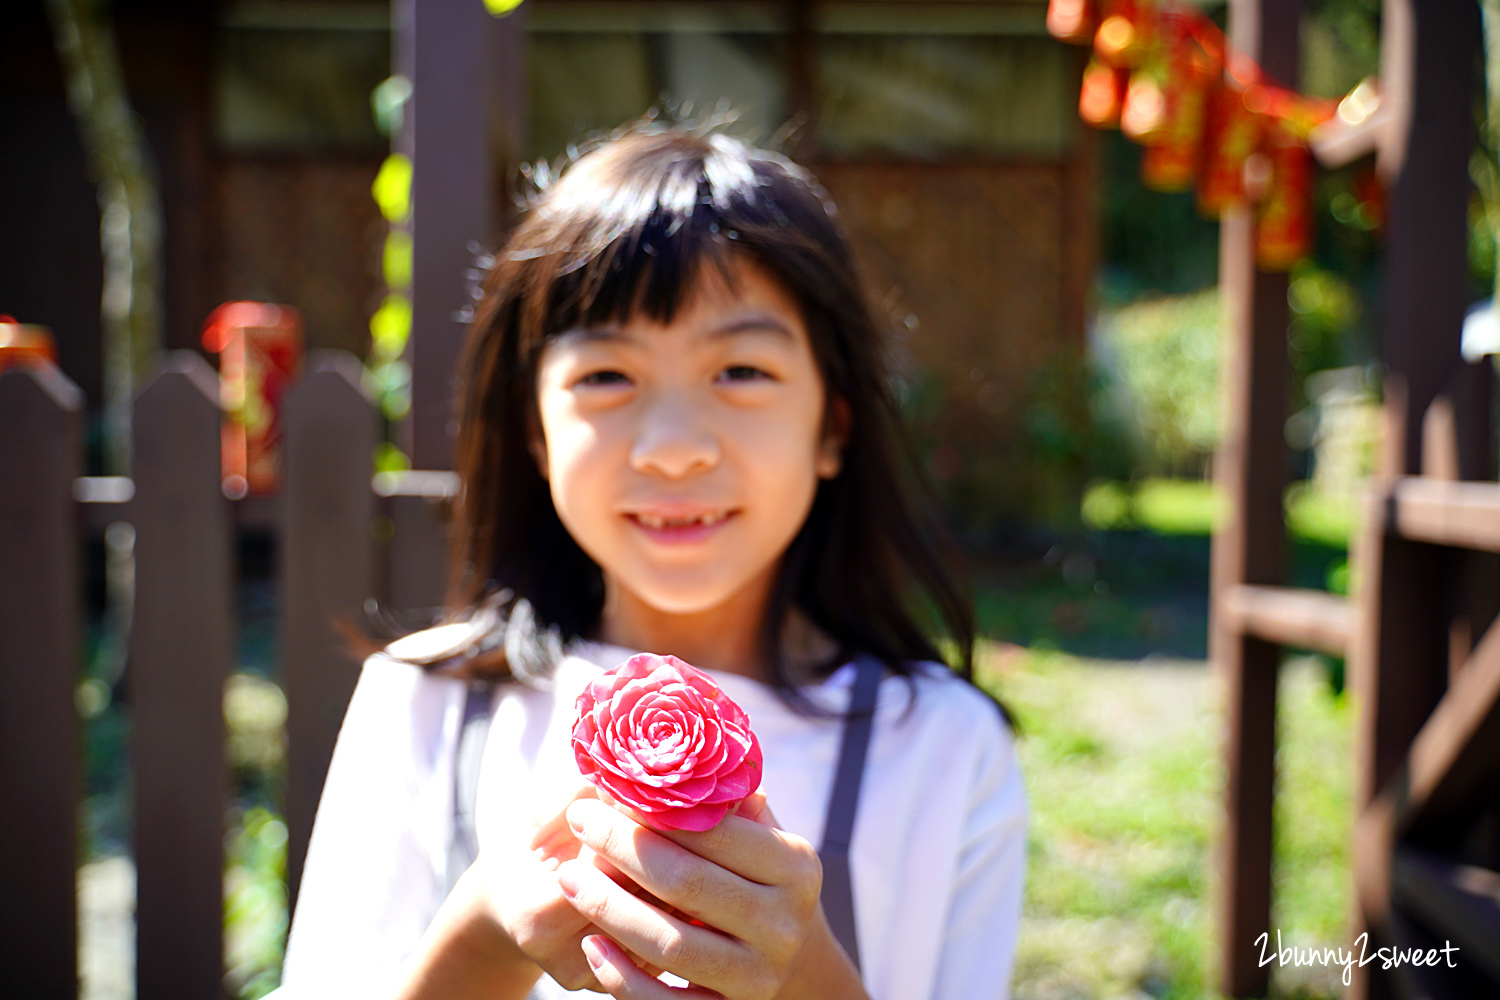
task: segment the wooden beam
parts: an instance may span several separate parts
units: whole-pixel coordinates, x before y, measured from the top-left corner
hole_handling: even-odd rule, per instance
[[[1391,119],[1380,132],[1376,163],[1389,189],[1381,353],[1385,368],[1382,446],[1373,493],[1390,492],[1395,478],[1421,473],[1424,417],[1460,362],[1461,327],[1469,300],[1467,284],[1468,164],[1473,142],[1472,98],[1480,35],[1480,12],[1475,4],[1384,0],[1382,22],[1382,103]],[[1350,659],[1350,688],[1360,712],[1356,730],[1357,807],[1366,807],[1402,767],[1412,741],[1443,694],[1448,678],[1449,619],[1442,551],[1403,537],[1400,513],[1384,503],[1371,510],[1357,553],[1362,580],[1358,595],[1360,624]],[[1391,996],[1396,986],[1393,975],[1369,966],[1356,970],[1347,1000],[1371,1000]],[[1371,884],[1369,857],[1360,868],[1358,891],[1373,934],[1389,909],[1382,886]],[[1370,856],[1375,844],[1359,848]]]
[[[1352,610],[1346,598],[1324,592],[1294,588],[1241,584],[1227,587],[1220,592],[1215,610],[1225,627],[1285,647],[1314,650],[1341,657],[1346,654],[1353,625]]]
[[[1429,544],[1489,552],[1500,552],[1500,484],[1488,482],[1452,482],[1420,477],[1402,477],[1390,482],[1383,494],[1376,494],[1376,502],[1386,505],[1386,517],[1390,530],[1407,540]]]
[[[1309,145],[1320,165],[1327,169],[1337,169],[1377,152],[1384,132],[1389,126],[1391,115],[1389,107],[1380,107],[1358,124],[1349,124],[1337,116],[1315,128],[1309,136]]]
[[[1211,625],[1211,654],[1226,689],[1226,769],[1225,824],[1220,856],[1223,887],[1220,936],[1221,992],[1234,997],[1263,996],[1268,984],[1268,969],[1258,963],[1254,942],[1270,923],[1276,696],[1280,651],[1278,646],[1245,631],[1222,612],[1221,597],[1239,585],[1276,585],[1284,582],[1285,525],[1282,500],[1287,468],[1284,429],[1288,406],[1287,275],[1260,271],[1254,256],[1254,221],[1247,208],[1228,211],[1221,222],[1220,286],[1226,323],[1225,363],[1228,420],[1215,462],[1215,482],[1228,500],[1228,515],[1214,537],[1211,568],[1214,615]],[[1230,40],[1278,81],[1297,79],[1299,0],[1231,0],[1229,22]]]
[[[1394,904],[1412,915],[1438,936],[1457,945],[1454,955],[1440,955],[1439,975],[1461,965],[1477,966],[1495,981],[1490,985],[1500,987],[1500,873],[1471,865],[1466,865],[1410,847],[1400,847],[1395,852],[1392,863],[1391,890]]]
[[[1500,630],[1492,626],[1413,741],[1406,765],[1398,832],[1426,838],[1460,833],[1463,821],[1493,803],[1500,790]]]
[[[394,64],[414,85],[395,146],[413,160],[410,230],[413,249],[412,328],[407,357],[412,368],[412,408],[403,430],[408,454],[417,468],[445,469],[452,467],[452,390],[465,326],[464,311],[469,305],[466,276],[479,249],[495,240],[497,228],[493,202],[491,84],[496,78],[490,65],[498,27],[481,2],[398,2],[392,3]]]
[[[0,534],[0,796],[8,815],[0,827],[0,936],[0,962],[9,995],[61,1000],[77,996],[77,929],[75,871],[78,860],[77,822],[81,792],[79,720],[73,699],[81,665],[79,559],[71,487],[81,461],[82,393],[55,368],[29,370],[17,367],[0,374]]]

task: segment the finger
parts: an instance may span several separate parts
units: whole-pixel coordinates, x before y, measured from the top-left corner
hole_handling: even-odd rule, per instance
[[[595,977],[606,991],[619,1000],[721,1000],[719,994],[691,986],[685,988],[668,986],[636,966],[619,946],[602,935],[594,935],[583,939],[582,948]]]
[[[734,815],[774,828],[780,829],[780,825],[771,813],[764,792],[756,791],[741,802],[734,811]]]
[[[735,815],[728,815],[707,831],[651,830],[657,835],[752,882],[768,885],[780,885],[807,876],[810,861],[815,861],[815,852],[805,839],[754,820]],[[611,809],[596,801],[579,801],[570,806],[567,815],[575,833],[583,840],[582,831],[595,822],[603,823],[609,813],[622,815],[618,809]]]
[[[606,864],[600,867],[619,870],[668,910],[674,908],[736,937],[745,938],[754,933],[760,915],[771,902],[769,888],[743,878],[713,862],[700,857],[611,808],[594,803],[580,803],[568,813],[577,837]]]
[[[751,955],[746,945],[713,930],[698,928],[623,891],[592,866],[570,861],[558,870],[559,887],[579,913],[620,945],[646,962],[696,983],[717,988],[737,979],[747,968]]]

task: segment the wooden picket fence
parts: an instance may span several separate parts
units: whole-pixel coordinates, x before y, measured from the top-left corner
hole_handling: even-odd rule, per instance
[[[276,540],[280,603],[279,661],[286,698],[288,883],[295,891],[326,769],[359,668],[333,627],[336,619],[357,617],[371,596],[401,608],[431,607],[441,602],[446,556],[446,508],[454,483],[450,472],[371,476],[379,413],[361,389],[359,360],[344,352],[316,352],[284,400],[284,482],[278,495],[231,502],[221,490],[219,389],[215,371],[194,352],[171,354],[134,404],[134,480],[80,480],[82,395],[58,370],[17,368],[0,373],[0,805],[0,962],[6,995],[44,998],[77,996],[77,920],[78,814],[82,796],[81,727],[74,699],[82,661],[80,555],[85,533],[122,520],[135,528],[135,596],[128,662],[137,890],[137,996],[213,998],[224,996],[223,900],[225,820],[228,792],[223,696],[235,655],[234,556],[237,529],[269,527]]]

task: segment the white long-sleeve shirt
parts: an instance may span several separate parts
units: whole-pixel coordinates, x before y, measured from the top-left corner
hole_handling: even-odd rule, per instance
[[[923,664],[915,677],[916,702],[906,679],[883,678],[849,854],[862,976],[872,1000],[974,1000],[1007,997],[1019,921],[1025,857],[1026,800],[1012,737],[993,704],[942,666]],[[442,900],[452,823],[455,749],[465,698],[465,684],[377,655],[366,662],[339,736],[312,834],[278,999],[387,996],[405,977],[406,966]],[[549,691],[512,683],[499,686],[481,764],[474,823],[481,847],[521,833],[536,816],[556,814],[581,782],[570,744],[575,700],[589,679],[631,654],[619,648],[580,642],[558,666]],[[766,685],[739,675],[711,672],[724,691],[746,710],[764,751],[763,793],[781,826],[819,845],[841,736],[841,720],[793,713]],[[856,668],[849,663],[806,692],[813,701],[837,712],[846,708]],[[566,995],[546,976],[532,996]]]

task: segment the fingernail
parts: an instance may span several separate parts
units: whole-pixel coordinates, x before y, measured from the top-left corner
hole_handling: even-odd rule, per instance
[[[568,807],[565,814],[568,824],[572,830],[578,833],[582,832],[585,824],[576,814],[575,808],[576,802]]]
[[[567,898],[572,899],[579,893],[580,885],[572,863],[564,863],[557,869],[557,879],[560,890]]]
[[[606,955],[602,944],[598,936],[592,935],[583,938],[581,943],[582,949],[591,968],[597,970],[605,964]]]

